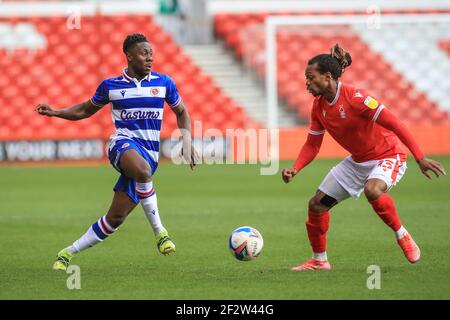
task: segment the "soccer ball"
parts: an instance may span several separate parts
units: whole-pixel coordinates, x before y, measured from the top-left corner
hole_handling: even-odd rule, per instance
[[[247,261],[255,259],[259,256],[263,247],[263,240],[262,236],[259,231],[254,228],[248,226],[244,226],[236,229],[231,234],[229,238],[229,248],[232,255],[237,259],[241,261]]]

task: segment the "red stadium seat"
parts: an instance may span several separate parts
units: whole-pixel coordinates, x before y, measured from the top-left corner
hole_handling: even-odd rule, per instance
[[[20,21],[34,24],[37,30],[46,37],[47,43],[45,50],[33,53],[26,50],[17,50],[11,55],[0,49],[0,86],[7,89],[0,91],[0,102],[7,106],[0,116],[0,140],[14,140],[19,132],[22,139],[76,139],[81,137],[106,139],[114,130],[108,106],[89,119],[73,122],[39,116],[35,113],[34,108],[39,103],[48,103],[57,108],[67,107],[86,100],[92,96],[102,79],[120,75],[126,63],[122,50],[122,43],[127,34],[138,32],[146,34],[154,49],[154,70],[168,74],[176,80],[180,92],[194,120],[208,119],[213,113],[214,121],[209,120],[203,125],[212,124],[222,131],[226,128],[226,119],[232,114],[236,121],[243,125],[249,121],[239,105],[229,103],[218,106],[214,105],[214,101],[230,101],[219,88],[215,85],[210,77],[200,70],[173,40],[171,36],[155,23],[152,17],[142,15],[131,18],[127,16],[109,16],[83,17],[81,30],[69,30],[66,26],[66,17],[34,17],[17,19],[11,18],[0,18],[0,22],[16,23]],[[163,135],[170,134],[177,126],[175,117],[170,110],[166,110]],[[237,21],[225,25],[226,32],[237,26]]]
[[[303,119],[309,118],[309,111],[312,98],[304,88],[304,69],[309,59],[318,53],[328,53],[331,46],[338,42],[352,54],[353,62],[351,69],[343,75],[342,81],[354,84],[366,89],[387,105],[395,113],[402,116],[403,121],[414,123],[422,123],[424,118],[430,117],[435,124],[448,123],[448,115],[428,100],[426,96],[420,93],[385,61],[382,55],[370,49],[364,41],[348,27],[336,26],[345,29],[345,35],[324,34],[310,33],[299,34],[282,29],[277,35],[277,52],[278,72],[277,76],[279,95],[292,108],[296,109],[299,117]],[[224,39],[229,47],[233,49],[237,57],[243,60],[247,66],[253,69],[260,78],[265,77],[265,63],[263,58],[265,53],[263,22],[269,13],[261,14],[222,14],[215,17],[216,34]],[[256,22],[261,23],[261,30],[253,34],[252,41],[244,44],[250,49],[243,53],[241,39],[236,31]],[[440,42],[441,48],[450,54],[450,41],[444,40]],[[345,14],[344,11],[337,14]]]

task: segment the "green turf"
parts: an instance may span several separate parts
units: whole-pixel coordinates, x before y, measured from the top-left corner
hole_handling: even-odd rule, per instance
[[[422,260],[416,265],[408,264],[396,242],[393,234],[372,211],[364,198],[346,201],[333,210],[328,238],[328,251],[333,270],[329,272],[294,273],[288,269],[311,256],[305,229],[306,203],[323,177],[338,160],[314,161],[289,186],[282,183],[279,176],[260,176],[258,166],[242,165],[202,165],[193,173],[187,167],[162,163],[154,179],[162,218],[177,246],[176,255],[162,256],[157,251],[152,232],[141,208],[137,208],[111,238],[76,257],[73,262],[81,267],[81,290],[69,290],[66,286],[67,274],[50,270],[55,254],[63,247],[72,243],[108,208],[117,174],[110,166],[62,168],[0,168],[0,299],[310,299],[450,299],[450,176],[431,181],[423,177],[413,161],[409,161],[409,169],[401,182],[392,192],[402,220],[422,249]],[[242,262],[235,260],[228,251],[227,240],[231,230],[244,225],[250,225],[260,229],[266,243],[261,255],[256,261]],[[368,265],[378,265],[381,269],[381,290],[369,290],[366,286]],[[442,162],[450,172],[450,158],[436,158]]]

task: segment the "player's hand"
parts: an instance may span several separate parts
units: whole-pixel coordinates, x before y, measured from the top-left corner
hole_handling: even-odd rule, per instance
[[[190,166],[191,170],[195,170],[194,169],[196,165],[199,161],[200,157],[196,150],[195,150],[194,146],[191,146],[191,153]]]
[[[187,163],[189,163],[191,170],[195,170],[194,169],[200,158],[199,155],[192,144],[190,145],[183,145],[182,149],[181,150],[181,155]]]
[[[424,158],[420,160],[419,159],[418,164],[423,174],[430,179],[431,179],[431,177],[428,173],[427,171],[431,170],[436,176],[438,179],[439,175],[446,175],[445,169],[443,167],[440,163],[431,159]]]
[[[291,182],[297,173],[297,171],[293,168],[282,169],[282,178],[285,183],[287,183]]]
[[[51,117],[56,115],[55,109],[54,111],[48,104],[38,104],[35,109],[39,114]]]

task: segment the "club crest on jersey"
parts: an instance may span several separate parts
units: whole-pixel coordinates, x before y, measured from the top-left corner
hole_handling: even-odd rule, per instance
[[[340,105],[339,108],[339,114],[341,119],[345,119],[346,117],[345,111],[343,105]]]
[[[151,89],[151,95],[154,96],[158,96],[159,92],[159,89],[158,88],[155,88]]]
[[[122,96],[123,98],[126,92],[126,90],[121,90],[120,92]]]
[[[372,109],[376,109],[378,106],[378,101],[373,98],[369,96],[367,96],[364,102],[364,103],[368,108]]]

